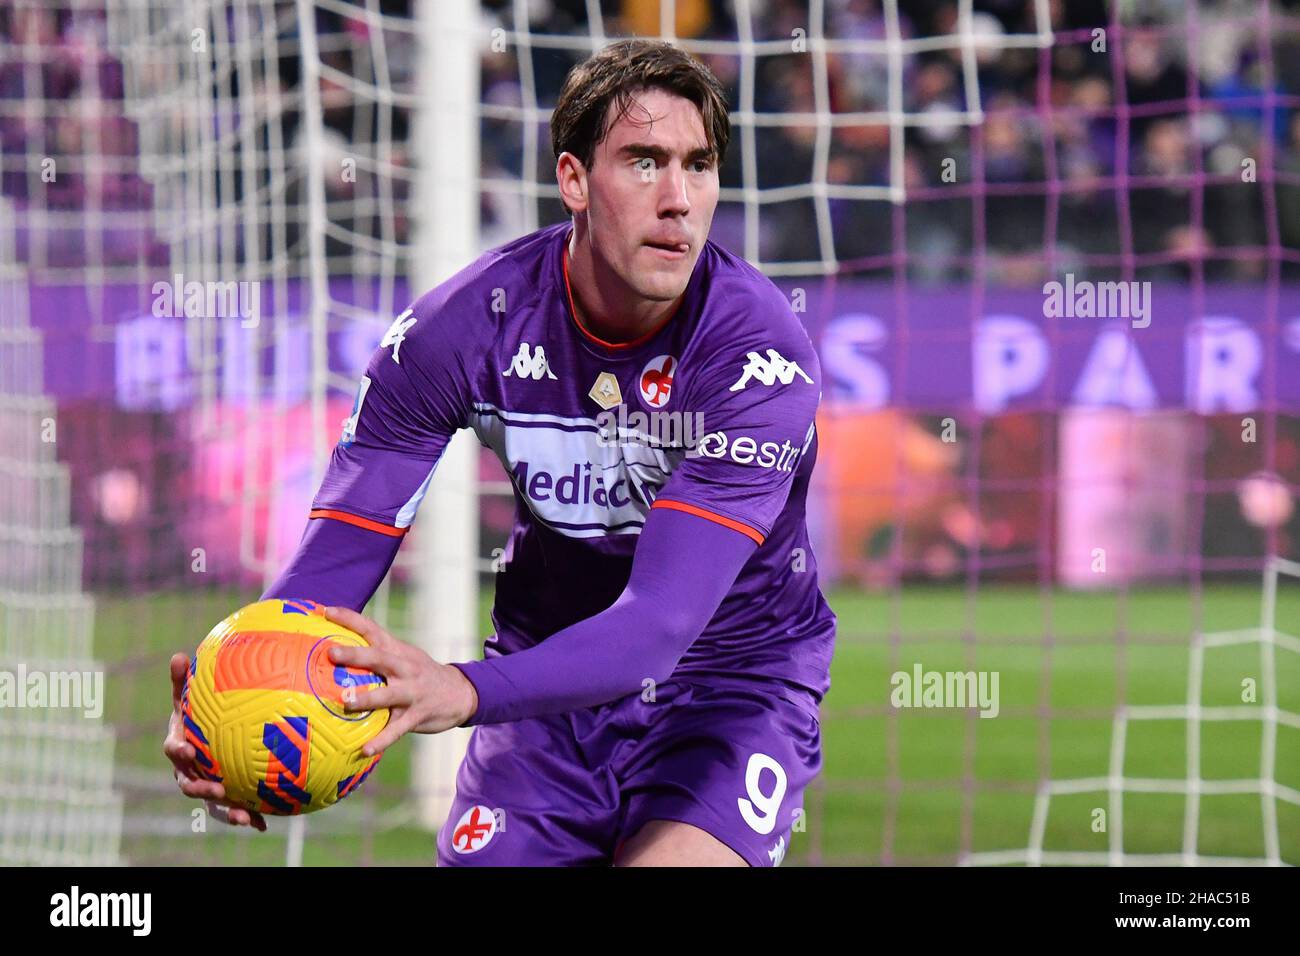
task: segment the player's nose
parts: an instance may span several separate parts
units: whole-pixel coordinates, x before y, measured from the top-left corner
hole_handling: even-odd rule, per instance
[[[683,168],[670,162],[659,178],[658,206],[660,216],[671,215],[686,216],[690,210],[690,199],[688,189],[688,178]]]

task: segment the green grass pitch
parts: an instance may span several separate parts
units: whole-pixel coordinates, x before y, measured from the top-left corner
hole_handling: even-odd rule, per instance
[[[1145,588],[1125,593],[1083,593],[986,583],[977,588],[908,585],[895,592],[835,591],[829,596],[841,622],[829,694],[823,706],[824,771],[805,796],[803,828],[793,836],[786,864],[952,864],[969,852],[1024,850],[1028,845],[1036,791],[1042,782],[1107,776],[1116,708],[1187,703],[1190,634],[1256,627],[1260,621],[1261,583],[1208,584],[1198,595],[1183,588]],[[198,833],[193,804],[177,795],[160,749],[169,701],[166,661],[172,650],[192,648],[212,624],[252,597],[228,591],[99,598],[94,649],[109,669],[105,715],[118,728],[118,784],[129,800],[122,852],[133,863],[281,864],[285,861],[288,821],[274,819],[267,835],[235,830],[211,821]],[[408,743],[390,749],[359,794],[327,812],[306,817],[305,864],[432,864],[434,835],[412,823]],[[986,720],[975,711],[891,708],[890,675],[918,663],[926,670],[995,670],[999,676],[999,715]],[[1206,856],[1259,857],[1265,852],[1264,803],[1257,794],[1201,796],[1196,830],[1198,851]],[[1186,800],[1181,794],[1125,792],[1122,805],[1122,846],[1126,853],[1178,853],[1183,847]],[[1123,770],[1125,777],[1183,780],[1187,777],[1188,729],[1183,719],[1129,721]],[[1199,776],[1204,780],[1258,779],[1263,758],[1260,720],[1201,722]],[[1097,832],[1097,808],[1110,809],[1108,793],[1104,790],[1052,798],[1042,845],[1049,851],[1107,851],[1116,821]],[[1254,680],[1257,708],[1266,704],[1264,663],[1258,643],[1206,650],[1201,694],[1204,705],[1242,705],[1243,690]],[[1273,780],[1300,791],[1300,730],[1278,727]],[[1273,667],[1280,709],[1300,713],[1300,655],[1278,649]],[[1282,860],[1300,863],[1300,807],[1277,800],[1277,827]],[[1300,634],[1300,582],[1282,578],[1276,620],[1281,631]],[[403,637],[405,596],[395,588],[388,602],[391,630]]]

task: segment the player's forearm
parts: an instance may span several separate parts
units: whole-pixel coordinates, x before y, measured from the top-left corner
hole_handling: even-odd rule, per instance
[[[304,598],[328,605],[344,606],[360,611],[370,599],[388,571],[397,552],[401,538],[385,535],[330,518],[311,519],[296,553],[277,579],[261,598]]]
[[[476,687],[479,708],[467,724],[496,723],[593,706],[642,691],[647,678],[658,683],[668,679],[680,659],[712,617],[756,545],[745,535],[697,517],[668,510],[655,510],[641,535],[627,589],[613,605],[604,611],[556,633],[531,649],[487,660],[456,665]]]
[[[556,634],[535,647],[498,658],[456,665],[475,687],[479,705],[467,725],[504,722],[593,706],[640,691],[647,678],[656,682],[666,680],[677,660],[698,633],[666,625],[662,616],[663,606],[631,598]]]

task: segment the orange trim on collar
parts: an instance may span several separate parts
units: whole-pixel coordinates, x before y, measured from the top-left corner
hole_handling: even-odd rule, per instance
[[[741,522],[726,517],[696,506],[669,499],[658,498],[652,504],[652,508],[663,508],[679,511],[706,519],[743,534],[755,541],[760,546],[764,543],[765,537],[761,532]]]
[[[685,297],[684,292],[676,308],[665,319],[659,326],[634,340],[622,343],[609,342],[595,335],[583,326],[578,319],[571,288],[568,266],[568,249],[569,239],[572,235],[572,231],[565,236],[562,258],[563,274],[570,315],[573,324],[582,335],[593,343],[612,350],[624,350],[634,348],[647,342],[664,329],[672,320],[680,309]]]

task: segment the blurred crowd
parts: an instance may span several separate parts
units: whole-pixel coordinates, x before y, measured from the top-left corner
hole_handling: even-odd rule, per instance
[[[138,214],[151,208],[154,192],[139,174],[137,129],[124,114],[122,64],[107,53],[103,12],[82,10],[76,15],[55,5],[17,1],[0,6],[0,192],[18,208],[18,258],[70,265],[84,265],[94,244],[86,240],[94,228],[85,220],[90,210],[105,212],[107,223],[98,238],[113,248],[108,257],[120,262],[143,261],[160,253]]]
[[[818,200],[813,196],[760,204],[757,221],[760,258],[767,262],[836,259],[847,273],[889,275],[902,263],[917,282],[961,282],[978,270],[992,282],[1035,285],[1062,271],[1152,279],[1262,280],[1274,263],[1289,277],[1300,267],[1300,0],[1121,3],[1119,16],[1104,0],[1052,0],[1048,8],[1055,44],[1042,50],[1031,41],[1042,29],[1033,0],[976,0],[969,30],[981,40],[967,59],[957,43],[908,52],[897,61],[877,50],[836,51],[825,58],[825,86],[806,47],[809,4],[795,0],[751,0],[752,23],[737,24],[736,4],[722,0],[677,0],[675,31],[685,41],[735,41],[743,32],[767,44],[755,60],[754,109],[761,113],[815,114],[822,100],[833,114],[875,114],[861,122],[826,128],[795,122],[757,127],[752,145],[758,189],[815,184],[819,144],[826,149],[825,180],[829,185],[878,187],[872,196]],[[141,172],[137,123],[123,111],[123,65],[108,49],[105,14],[80,3],[15,0],[0,10],[0,189],[22,209],[149,211],[160,193]],[[407,109],[379,104],[333,80],[331,71],[403,92],[415,90],[418,53],[412,33],[381,27],[333,6],[318,8],[325,134],[316,156],[303,156],[300,62],[286,52],[263,82],[275,85],[286,107],[256,132],[266,143],[283,142],[292,170],[337,169],[340,157],[361,156],[357,178],[326,177],[332,220],[343,225],[330,240],[332,253],[345,254],[348,232],[404,244],[409,237],[410,119]],[[483,118],[481,148],[482,216],[486,244],[505,241],[527,229],[526,199],[508,187],[521,178],[551,182],[554,162],[544,124],[529,156],[521,122],[512,118]],[[518,30],[514,0],[483,0],[481,102],[497,107],[552,106],[568,69],[586,50],[531,47],[531,76],[522,76],[517,43],[491,44],[492,29]],[[895,27],[882,0],[825,0],[826,36],[847,41],[940,37],[961,32],[955,0],[899,0]],[[528,32],[588,36],[588,0],[530,0]],[[661,26],[659,0],[602,0],[605,35],[655,35]],[[98,254],[142,260],[159,256],[157,236],[131,222]],[[715,221],[714,238],[740,250],[747,227],[743,203],[724,200]],[[703,54],[739,109],[743,57],[729,52]],[[287,50],[299,30],[292,1],[257,5]],[[736,127],[721,178],[724,190],[743,187],[745,139]],[[899,64],[904,125],[890,123],[891,63]],[[373,0],[355,7],[408,16],[413,0]],[[290,175],[283,189],[290,209],[304,203],[303,175]],[[83,256],[87,245],[65,228],[58,255]],[[542,200],[539,225],[564,215],[557,201]],[[288,245],[300,250],[304,232],[290,215]],[[819,239],[819,214],[829,221],[832,250]],[[46,182],[39,163],[49,158],[61,174]],[[893,204],[883,190],[904,187],[908,202]],[[899,165],[890,145],[901,128],[904,145]]]

